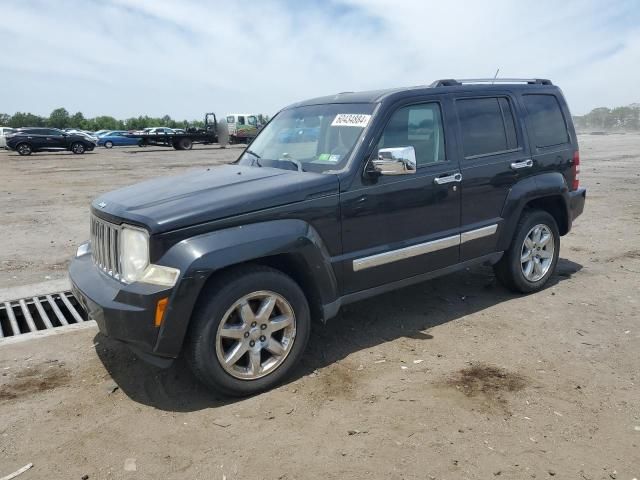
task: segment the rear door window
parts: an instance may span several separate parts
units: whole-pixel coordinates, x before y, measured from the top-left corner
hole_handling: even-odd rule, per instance
[[[565,120],[559,103],[557,99],[554,95],[546,94],[525,94],[523,98],[528,117],[528,121],[535,146],[540,148],[564,144],[569,142],[569,136]]]
[[[458,99],[456,105],[462,136],[463,149],[465,158],[471,158],[508,152],[518,148],[517,137],[512,109],[509,100],[504,97],[492,97],[488,98],[480,98]]]

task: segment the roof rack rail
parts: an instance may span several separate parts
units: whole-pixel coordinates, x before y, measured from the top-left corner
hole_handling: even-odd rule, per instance
[[[488,84],[499,83],[521,83],[541,85],[553,85],[551,81],[547,79],[531,78],[479,78],[477,79],[443,79],[433,82],[429,87],[456,86],[465,84],[490,83]]]

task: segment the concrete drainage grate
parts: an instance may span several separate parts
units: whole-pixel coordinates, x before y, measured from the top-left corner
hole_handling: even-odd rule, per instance
[[[81,323],[88,319],[87,314],[70,291],[66,291],[58,293],[38,296],[0,303],[0,338],[14,337],[22,334],[45,330],[67,325]]]

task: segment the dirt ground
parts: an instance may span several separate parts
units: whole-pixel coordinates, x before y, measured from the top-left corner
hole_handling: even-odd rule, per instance
[[[512,295],[496,283],[489,267],[479,267],[352,305],[326,327],[315,327],[305,359],[290,382],[271,392],[241,400],[222,399],[198,386],[181,360],[166,371],[145,365],[120,345],[98,335],[94,327],[35,340],[0,343],[0,477],[32,461],[35,466],[18,479],[346,479],[624,479],[640,478],[640,155],[640,135],[581,136],[582,184],[588,187],[586,211],[563,242],[557,274],[543,292],[527,296]],[[86,234],[88,199],[113,187],[234,157],[237,151],[212,149],[183,152],[102,151],[80,157],[63,154],[34,156],[26,159],[0,152],[1,193],[0,287],[63,277],[65,262]]]
[[[20,157],[17,153],[0,150],[0,224],[0,288],[28,284],[65,277],[68,263],[79,244],[89,238],[89,204],[92,199],[107,191],[151,178],[180,173],[187,170],[236,160],[241,150],[242,146],[232,146],[225,149],[213,146],[195,146],[192,151],[180,151],[159,147],[99,148],[83,155],[75,155],[68,152],[34,154],[28,157]]]

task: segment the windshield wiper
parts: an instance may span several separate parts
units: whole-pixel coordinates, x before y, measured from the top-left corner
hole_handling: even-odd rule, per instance
[[[305,171],[302,166],[301,162],[298,161],[293,159],[288,158],[286,159],[279,159],[278,162],[287,162],[292,164],[296,166],[298,172],[303,172]]]
[[[260,162],[261,156],[249,149],[247,149],[246,148],[245,153],[249,153],[250,155],[254,156],[255,160],[255,164],[259,167],[263,167],[262,166]]]

